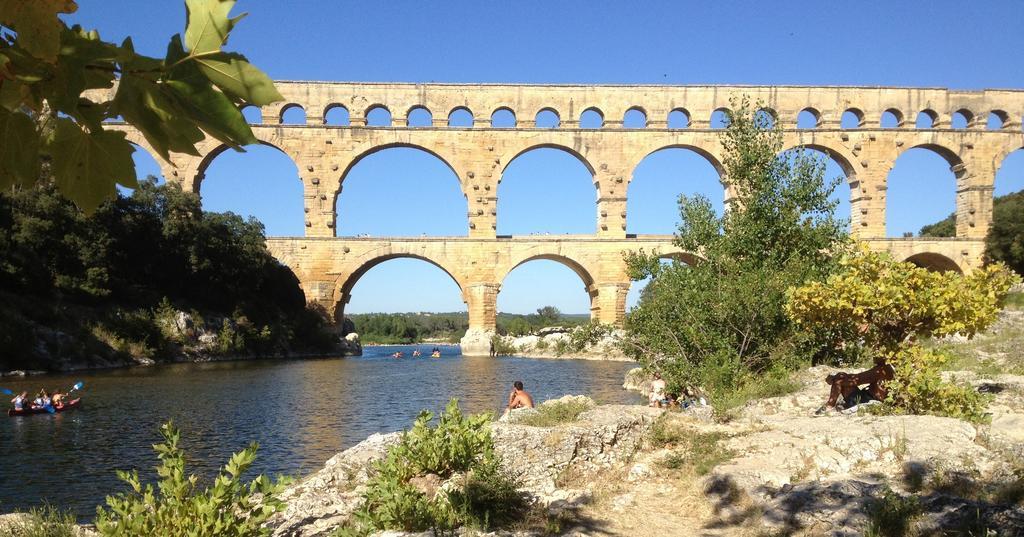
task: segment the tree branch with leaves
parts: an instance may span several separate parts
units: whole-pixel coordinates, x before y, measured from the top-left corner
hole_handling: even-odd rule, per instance
[[[98,32],[64,24],[59,16],[76,12],[78,5],[72,0],[0,0],[0,190],[34,185],[40,179],[40,166],[47,162],[60,191],[88,213],[116,194],[116,186],[137,187],[132,145],[123,132],[104,128],[106,121],[120,119],[140,131],[152,148],[166,161],[171,162],[171,153],[199,155],[196,144],[210,136],[237,150],[258,141],[240,111],[244,105],[263,106],[283,99],[270,78],[240,54],[223,50],[234,27],[246,15],[230,16],[236,0],[186,0],[187,20],[184,34],[171,37],[164,59],[136,54],[130,37],[118,45],[101,40]]]

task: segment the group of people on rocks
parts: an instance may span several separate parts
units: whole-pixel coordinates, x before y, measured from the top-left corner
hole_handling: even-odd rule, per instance
[[[667,383],[662,378],[660,373],[655,372],[654,378],[651,382],[651,390],[648,396],[648,403],[650,407],[665,408],[677,407],[682,408],[687,408],[691,406],[706,406],[707,402],[700,389],[689,386],[685,386],[679,390],[679,394],[667,391]]]
[[[40,389],[35,398],[30,401],[28,391],[23,391],[12,399],[11,402],[14,406],[14,410],[19,411],[33,409],[40,409],[59,408],[63,406],[66,395],[58,390],[54,390],[51,394],[44,389]]]

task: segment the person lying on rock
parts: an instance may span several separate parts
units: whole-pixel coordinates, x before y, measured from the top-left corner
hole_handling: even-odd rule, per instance
[[[518,380],[513,383],[513,389],[509,396],[509,402],[505,412],[505,414],[509,414],[511,410],[523,408],[534,408],[534,403],[531,395],[524,390],[524,384]]]
[[[885,383],[894,378],[894,368],[881,359],[875,359],[876,365],[870,369],[859,373],[852,373],[840,372],[826,376],[825,382],[831,386],[830,394],[826,403],[815,412],[816,415],[821,415],[835,409],[847,409],[871,401],[881,401],[885,399],[888,393]],[[842,397],[842,406],[839,406],[839,397]],[[865,383],[867,388],[861,388]]]

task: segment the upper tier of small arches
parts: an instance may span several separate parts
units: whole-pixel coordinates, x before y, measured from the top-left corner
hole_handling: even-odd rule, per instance
[[[419,128],[618,129],[713,129],[725,126],[733,97],[744,95],[760,105],[771,123],[786,129],[947,129],[1020,131],[1024,109],[1024,91],[1008,90],[959,91],[926,88],[782,87],[565,86],[441,85],[277,82],[285,101],[245,112],[251,123]]]

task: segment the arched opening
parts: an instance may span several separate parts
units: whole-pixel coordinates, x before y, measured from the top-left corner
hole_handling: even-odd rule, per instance
[[[891,128],[897,128],[903,125],[903,117],[901,111],[894,109],[888,109],[882,113],[880,120],[880,127],[888,129]]]
[[[390,342],[390,336],[396,340],[415,340],[424,335],[406,333],[410,329],[415,330],[415,326],[390,317],[384,318],[374,318],[373,313],[454,312],[466,312],[466,307],[459,284],[449,272],[431,261],[417,256],[393,255],[371,260],[358,269],[342,286],[340,294],[341,300],[337,307],[336,318],[340,320],[343,314],[352,318],[356,331],[364,341],[379,341]]]
[[[497,299],[497,310],[499,314],[536,314],[538,309],[550,306],[555,308],[562,314],[576,317],[582,322],[590,318],[592,302],[588,289],[593,282],[589,274],[579,265],[571,260],[558,256],[548,256],[540,255],[524,261],[511,270],[504,278]]]
[[[697,149],[681,147],[668,147],[656,151],[646,156],[635,168],[627,190],[627,234],[672,234],[677,230],[680,218],[678,201],[681,195],[691,196],[700,195],[709,200],[716,214],[721,215],[724,209],[724,189],[718,169],[720,165],[709,156]]]
[[[462,107],[457,107],[451,111],[448,117],[448,127],[467,128],[473,128],[474,122],[472,113],[468,108]]]
[[[623,128],[630,129],[642,129],[647,127],[647,114],[641,109],[637,107],[633,107],[626,111],[623,118]]]
[[[862,111],[856,108],[851,108],[844,111],[840,119],[840,127],[843,129],[854,129],[861,128],[864,123],[864,115]]]
[[[431,112],[426,108],[422,106],[414,106],[408,111],[406,123],[408,127],[431,127],[433,121]]]
[[[1007,128],[1009,120],[1009,114],[1001,110],[994,110],[989,113],[986,124],[986,128],[989,130],[999,130]]]
[[[955,112],[954,112],[951,118],[950,123],[951,128],[956,129],[968,129],[973,118],[973,113],[965,109],[961,109]]]
[[[690,127],[690,114],[684,109],[678,108],[669,112],[667,123],[669,129],[682,129]]]
[[[905,261],[934,272],[950,272],[963,273],[955,261],[941,254],[933,253],[920,253],[908,257]]]
[[[325,109],[324,122],[325,125],[336,126],[350,126],[350,115],[348,109],[341,105],[331,105]]]
[[[632,282],[626,298],[626,309],[627,313],[631,311],[638,305],[644,296],[644,292],[652,281],[652,277],[648,276],[646,278]],[[677,264],[688,267],[692,265],[698,261],[693,256],[680,254],[668,254],[660,256],[659,260],[660,264],[665,267]]]
[[[498,188],[497,215],[497,234],[504,235],[545,234],[559,233],[594,234],[596,227],[596,197],[592,169],[585,163],[580,155],[560,146],[539,146],[522,152],[508,163],[502,173]]]
[[[241,111],[245,120],[248,124],[255,125],[262,124],[262,112],[260,108],[254,105],[249,105],[242,108]]]
[[[204,211],[232,212],[245,218],[254,217],[264,225],[266,236],[303,236],[305,232],[304,220],[303,187],[296,165],[288,155],[271,145],[259,144],[244,147],[245,152],[229,150],[223,147],[211,154],[212,160],[206,163],[205,170],[201,170],[203,180],[199,186]]]
[[[999,197],[1024,191],[1024,148],[1012,152],[1000,163],[995,175],[994,196]]]
[[[597,108],[588,108],[581,114],[579,126],[583,129],[599,129],[603,127],[604,121],[603,115]]]
[[[777,116],[776,112],[769,108],[759,108],[754,114],[755,123],[764,129],[769,129],[774,128],[776,122]]]
[[[933,128],[938,117],[937,113],[931,110],[923,110],[918,115],[915,121],[915,127],[918,129],[929,129]]]
[[[821,113],[812,108],[806,108],[799,113],[797,119],[797,129],[814,129],[820,127],[821,117]]]
[[[392,124],[392,117],[390,111],[384,106],[377,105],[370,108],[366,114],[366,125],[372,127],[390,127]]]
[[[720,108],[713,111],[710,120],[710,127],[713,129],[722,129],[727,128],[730,122],[730,111],[726,108]]]
[[[545,108],[538,112],[535,117],[535,128],[547,128],[551,129],[559,127],[560,121],[559,115],[553,109]]]
[[[289,104],[281,109],[280,123],[286,125],[306,125],[306,113],[303,107],[297,104]]]
[[[854,173],[853,165],[826,147],[814,144],[809,144],[785,150],[779,156],[791,162],[802,153],[804,157],[813,159],[824,165],[823,179],[827,185],[839,178],[837,185],[828,198],[837,205],[834,214],[835,218],[845,221],[849,228],[851,220],[851,203],[852,193],[850,180]]]
[[[491,128],[514,128],[516,125],[516,118],[514,113],[511,109],[502,107],[496,110],[492,113],[491,120]]]
[[[468,231],[468,206],[457,175],[447,162],[422,148],[393,146],[378,149],[359,158],[342,176],[342,189],[336,199],[336,236],[465,236]]]
[[[937,146],[918,146],[907,150],[898,157],[887,178],[886,201],[886,232],[888,237],[936,236],[955,236],[955,217],[951,226],[932,227],[956,212],[957,178],[950,167],[960,162],[953,152]]]

